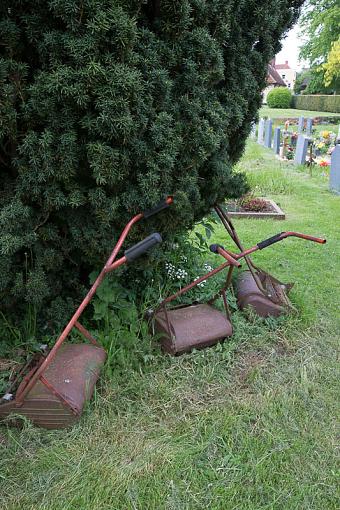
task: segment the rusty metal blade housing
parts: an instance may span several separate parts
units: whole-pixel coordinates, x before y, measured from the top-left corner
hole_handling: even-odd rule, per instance
[[[80,417],[86,401],[90,399],[93,393],[95,384],[99,376],[100,369],[106,358],[106,353],[101,347],[84,344],[68,344],[61,347],[53,360],[21,403],[19,397],[25,383],[19,388],[14,400],[0,405],[0,421],[11,415],[25,416],[38,426],[51,429],[63,428],[71,425]]]
[[[155,314],[154,321],[154,329],[156,333],[160,335],[160,341],[163,350],[173,355],[191,351],[194,348],[199,349],[213,345],[227,337],[231,336],[232,332],[232,326],[226,315],[208,304],[198,304],[189,306],[181,306],[169,309],[165,312],[163,308]],[[169,317],[167,322],[166,313]]]
[[[266,317],[270,316],[277,317],[289,311],[289,300],[284,290],[284,285],[280,286],[280,289],[274,289],[272,290],[278,302],[275,302],[265,295],[259,288],[250,271],[244,271],[239,276],[237,282],[237,301],[238,307],[242,310],[250,306],[259,317]],[[276,297],[281,296],[280,302]],[[270,282],[273,286],[273,281]]]

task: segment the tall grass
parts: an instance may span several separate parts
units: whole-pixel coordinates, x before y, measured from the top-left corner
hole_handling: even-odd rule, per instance
[[[300,240],[286,240],[256,254],[256,262],[284,281],[296,281],[290,296],[300,312],[296,315],[265,321],[233,311],[234,334],[229,340],[212,348],[176,358],[161,355],[155,339],[151,340],[149,333],[137,334],[132,342],[125,335],[129,330],[128,314],[134,312],[127,296],[126,323],[111,324],[112,302],[104,308],[102,329],[98,332],[108,349],[113,345],[109,369],[80,422],[71,430],[50,432],[36,429],[26,423],[22,430],[0,428],[0,507],[5,510],[117,510],[134,509],[292,510],[333,510],[337,509],[338,461],[335,448],[337,436],[337,407],[339,391],[339,372],[337,356],[339,342],[340,234],[337,220],[340,216],[340,200],[327,191],[327,183],[316,176],[312,178],[278,162],[270,152],[250,141],[241,166],[263,195],[273,194],[285,210],[287,218],[285,222],[237,220],[235,225],[244,244],[248,246],[281,230],[296,230],[326,237],[329,242],[324,246],[307,244]],[[211,240],[232,246],[222,226],[217,226]],[[152,293],[145,306],[153,305],[156,296]],[[151,356],[146,362],[141,361],[143,352]]]

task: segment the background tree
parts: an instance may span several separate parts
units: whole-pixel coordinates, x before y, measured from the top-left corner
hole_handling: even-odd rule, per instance
[[[247,187],[241,175],[232,173],[232,166],[241,156],[251,123],[256,117],[265,83],[267,64],[280,48],[279,39],[297,17],[301,0],[2,0],[0,7],[0,255],[0,297],[2,307],[22,306],[27,303],[50,305],[53,312],[61,307],[63,296],[78,296],[90,270],[104,261],[118,232],[132,214],[154,204],[166,193],[176,194],[176,206],[170,214],[157,218],[157,228],[171,239],[174,234],[189,227],[207,213],[215,201],[240,195]]]
[[[328,55],[327,62],[323,65],[324,73],[325,71],[325,76],[324,80],[326,85],[334,88],[335,92],[340,89],[340,37],[336,42],[332,43],[332,47]]]
[[[313,68],[304,70],[297,74],[296,81],[294,87],[294,93],[299,94],[303,93],[306,94],[332,94],[333,90],[332,86],[325,85],[325,76],[324,69],[319,66]]]
[[[332,44],[339,39],[340,15],[340,4],[338,0],[308,0],[304,6],[302,15],[300,21],[301,33],[306,39],[300,50],[300,58],[308,61],[311,69],[311,79],[306,91],[308,93],[331,93],[333,90],[329,81],[325,82],[325,69],[322,65],[327,61],[328,55],[332,48]]]
[[[310,69],[303,69],[303,70],[297,73],[295,82],[294,87],[294,93],[297,94],[301,94],[307,87],[310,82],[312,77],[312,73]]]

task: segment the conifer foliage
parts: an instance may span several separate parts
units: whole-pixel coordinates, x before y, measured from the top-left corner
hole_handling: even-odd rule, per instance
[[[240,175],[232,173],[232,166],[241,155],[251,122],[256,116],[265,82],[267,64],[279,48],[279,39],[296,17],[302,0],[0,0],[0,297],[2,307],[26,303],[45,304],[79,289],[89,269],[105,259],[120,229],[132,214],[156,203],[164,194],[176,194],[176,205],[172,213],[158,218],[159,228],[171,234],[187,227],[207,213],[215,201],[237,196],[247,187]]]

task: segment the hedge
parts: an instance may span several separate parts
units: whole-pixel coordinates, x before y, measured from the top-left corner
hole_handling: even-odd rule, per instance
[[[336,113],[340,113],[340,95],[294,95],[293,98],[293,108],[304,110],[313,111],[320,111]]]
[[[269,92],[267,96],[267,105],[271,108],[289,108],[291,105],[292,94],[290,90],[286,87],[276,87]]]

